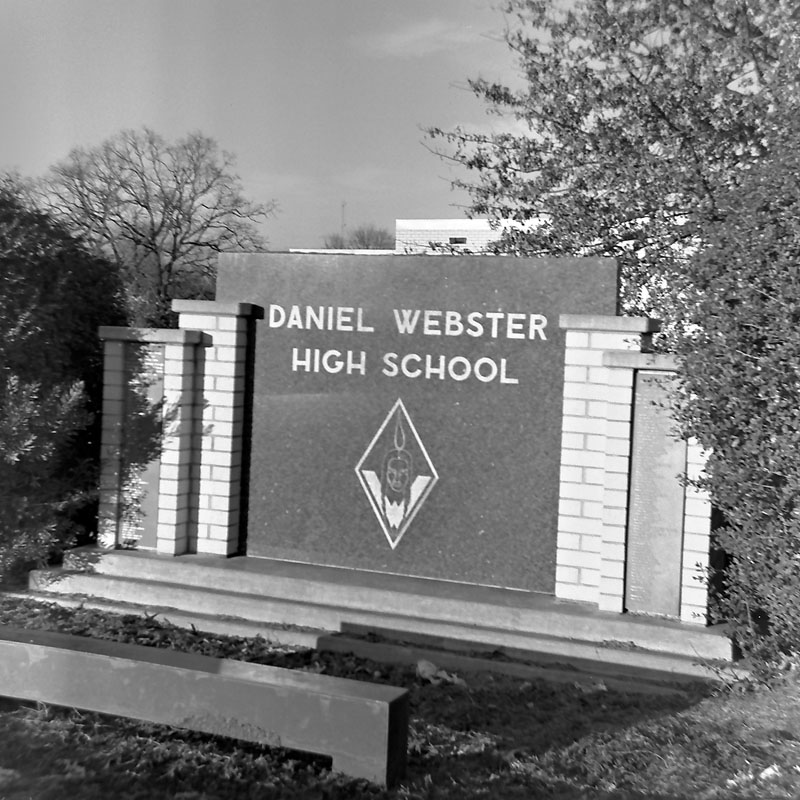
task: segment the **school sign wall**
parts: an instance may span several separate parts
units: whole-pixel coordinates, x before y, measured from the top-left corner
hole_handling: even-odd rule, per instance
[[[229,616],[338,630],[346,621],[519,646],[563,623],[565,635],[627,642],[645,636],[646,626],[604,628],[590,615],[579,632],[574,628],[587,603],[603,611],[659,615],[705,625],[708,599],[702,571],[709,564],[710,508],[709,499],[675,473],[699,474],[707,457],[694,442],[676,442],[662,407],[677,367],[669,357],[648,352],[658,320],[615,315],[616,271],[613,261],[459,256],[371,256],[268,253],[222,256],[216,301],[174,301],[179,330],[101,328],[105,346],[100,544],[119,551],[104,553],[90,573],[61,575],[49,590],[91,595],[106,592],[141,603],[136,569],[147,582],[147,602]],[[132,373],[147,363],[148,382]]]
[[[246,553],[253,555],[550,592],[554,586],[565,334],[557,327],[560,313],[613,314],[616,300],[616,268],[612,260],[539,260],[472,257],[423,257],[270,254],[226,256],[220,265],[217,300],[228,303],[245,297],[264,311],[255,324],[252,416]]]

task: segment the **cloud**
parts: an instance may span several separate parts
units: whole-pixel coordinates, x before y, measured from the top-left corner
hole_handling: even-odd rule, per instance
[[[354,40],[356,45],[369,55],[376,57],[403,58],[419,58],[443,52],[457,50],[463,46],[486,42],[486,34],[473,26],[462,24],[450,19],[433,18],[428,20],[410,23],[402,27]]]

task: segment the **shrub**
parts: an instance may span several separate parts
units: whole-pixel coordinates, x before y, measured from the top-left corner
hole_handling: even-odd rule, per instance
[[[727,557],[724,593],[717,598],[716,616],[730,622],[737,642],[762,670],[772,670],[787,654],[800,653],[800,124],[795,115],[775,127],[768,155],[719,197],[717,222],[708,230],[710,245],[696,258],[685,290],[689,334],[679,346],[683,388],[679,411],[686,431],[712,452],[703,482],[726,522],[716,536]]]
[[[81,531],[80,523],[94,518],[90,505],[95,493],[99,448],[102,351],[96,328],[101,324],[124,324],[117,273],[106,261],[90,256],[76,239],[26,200],[24,187],[17,178],[0,179],[0,449],[0,571],[4,572],[21,563],[43,558],[68,540],[70,532]]]

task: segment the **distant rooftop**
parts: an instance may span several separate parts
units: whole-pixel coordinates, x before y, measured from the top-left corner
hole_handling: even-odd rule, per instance
[[[296,253],[370,255],[403,254],[431,254],[457,252],[475,254],[486,253],[490,244],[500,238],[500,231],[493,230],[488,219],[444,218],[446,219],[395,219],[395,250],[369,250],[318,248],[292,248],[289,252]]]
[[[491,242],[500,237],[497,232],[493,231],[487,219],[456,219],[397,219],[395,227],[395,251],[399,253],[429,253],[453,251],[463,251],[471,253],[485,252]]]

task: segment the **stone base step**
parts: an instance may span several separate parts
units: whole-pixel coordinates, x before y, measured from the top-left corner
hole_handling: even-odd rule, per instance
[[[566,667],[584,674],[658,683],[704,680],[710,677],[709,667],[713,665],[713,677],[730,677],[745,673],[729,661],[709,659],[700,663],[679,655],[641,650],[636,648],[597,647],[594,643],[560,639],[561,647],[541,648],[534,651],[509,647],[493,647],[485,643],[451,639],[423,634],[350,624],[344,624],[340,633],[318,637],[317,648],[321,650],[329,649],[341,652],[353,642],[364,643],[357,650],[367,656],[370,644],[387,645],[428,653],[444,661],[450,653],[486,661],[499,661],[498,671],[516,675],[516,665],[530,665],[547,670],[562,670]],[[616,649],[619,654],[618,658],[609,652]],[[502,668],[503,664],[510,665],[510,671]]]
[[[85,549],[70,553],[62,569],[37,570],[30,574],[30,589],[48,597],[84,597],[92,601],[134,605],[150,609],[170,609],[173,614],[188,614],[244,626],[299,627],[335,633],[352,626],[398,631],[484,646],[598,661],[623,668],[631,663],[669,673],[709,677],[708,662],[731,661],[730,643],[722,630],[673,621],[602,612],[586,604],[559,601],[548,595],[330,567],[242,557],[226,559],[203,556],[166,557],[139,551],[100,551]]]
[[[70,608],[84,608],[121,615],[148,616],[160,622],[209,634],[250,638],[260,637],[276,646],[316,649],[321,637],[329,635],[328,631],[297,626],[274,624],[221,615],[205,614],[163,606],[144,605],[109,599],[105,600],[85,595],[31,591],[21,592],[4,592],[5,596],[34,600]]]
[[[588,692],[608,689],[631,693],[660,694],[690,691],[713,680],[732,680],[739,674],[730,666],[721,665],[713,675],[706,670],[689,671],[684,660],[664,658],[654,659],[647,654],[639,661],[637,653],[625,665],[560,654],[499,649],[491,651],[467,649],[469,643],[455,642],[443,649],[415,642],[416,637],[400,632],[388,632],[376,642],[374,633],[363,636],[332,634],[319,637],[317,648],[320,652],[351,654],[380,663],[418,665],[423,659],[438,668],[464,677],[471,673],[494,673],[526,680],[541,679],[553,683],[574,684]]]

